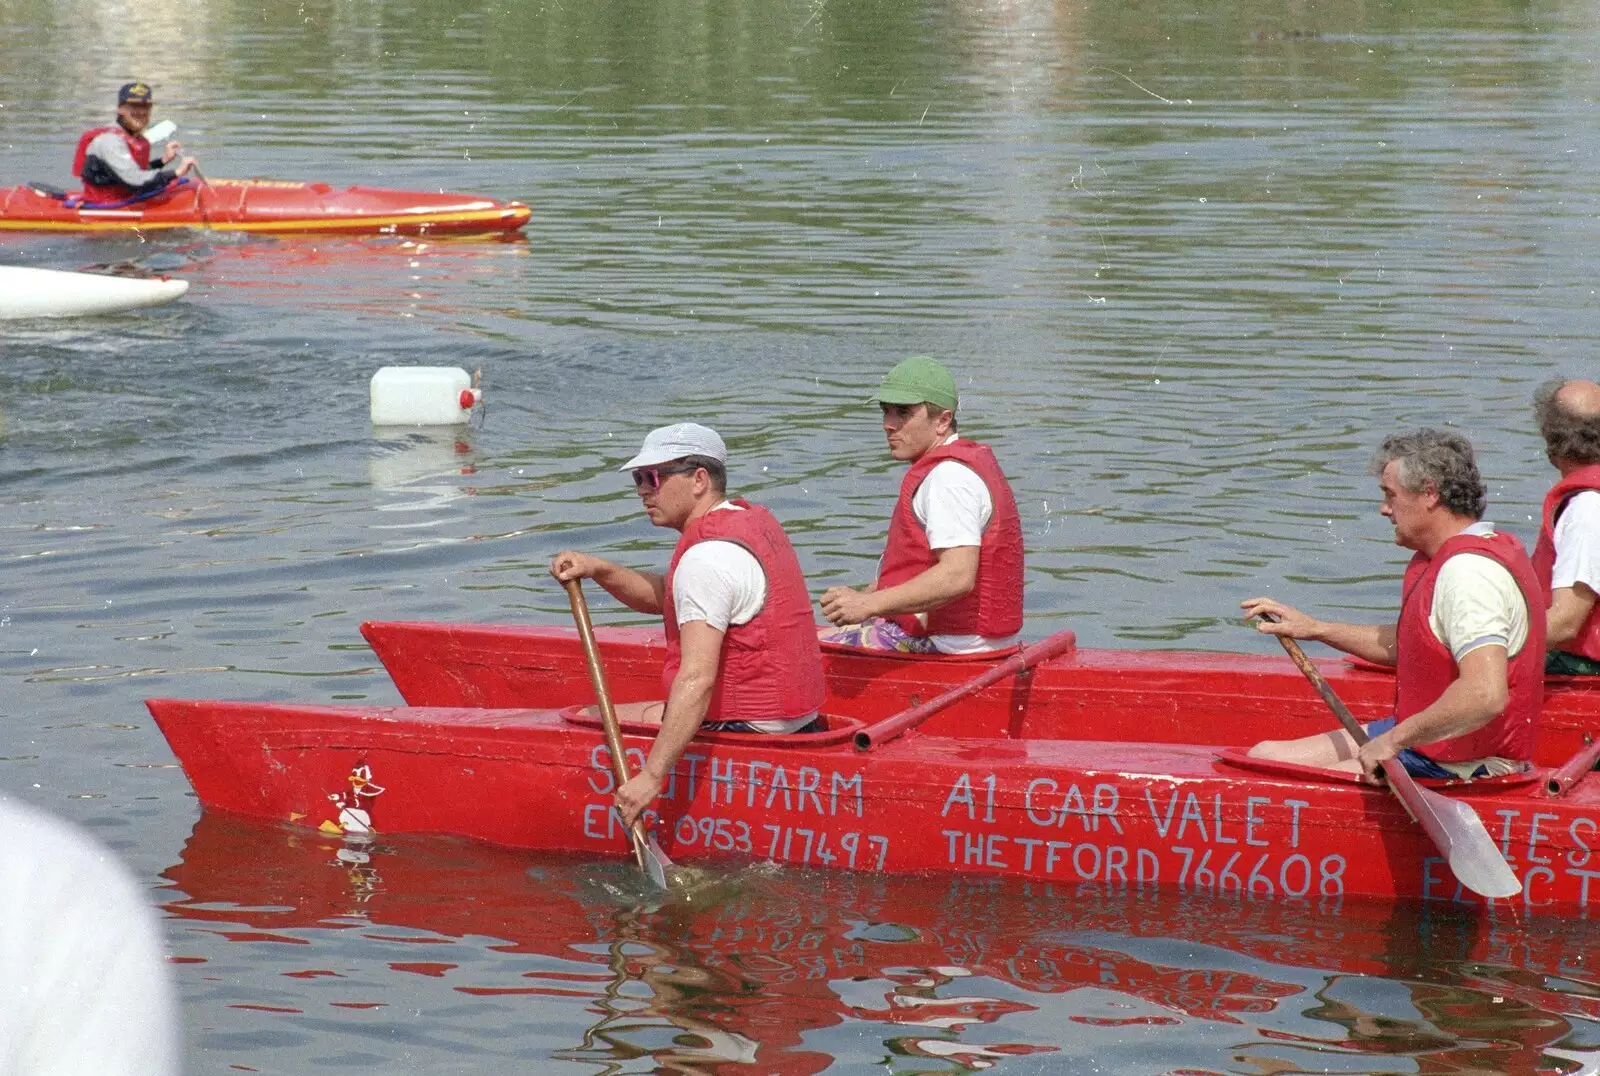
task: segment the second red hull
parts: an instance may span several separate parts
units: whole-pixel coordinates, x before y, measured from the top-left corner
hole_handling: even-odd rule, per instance
[[[921,727],[925,734],[975,738],[1094,739],[1146,743],[1247,746],[1265,739],[1283,739],[1331,728],[1336,721],[1288,657],[1217,653],[1077,649],[1039,665],[1030,676],[1005,680],[962,701]],[[417,622],[368,622],[361,629],[406,702],[414,706],[557,707],[594,701],[576,634],[567,628]],[[881,656],[838,647],[824,650],[828,695],[823,710],[870,722],[895,714],[980,674],[986,662]],[[1535,753],[1538,764],[1556,767],[1582,750],[1600,730],[1600,684],[1579,677],[1550,680]],[[613,696],[620,702],[662,698],[664,639],[656,629],[601,629],[598,636]],[[1351,710],[1363,721],[1391,714],[1394,680],[1388,672],[1323,658],[1315,663]]]

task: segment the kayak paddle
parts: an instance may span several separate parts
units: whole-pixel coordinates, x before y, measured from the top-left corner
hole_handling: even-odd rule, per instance
[[[1515,896],[1523,887],[1471,806],[1420,786],[1397,759],[1382,768],[1386,782],[1412,819],[1421,825],[1463,886],[1484,897],[1501,898]],[[1368,735],[1292,637],[1277,636],[1281,644],[1358,746],[1368,741]]]
[[[629,779],[618,719],[612,702],[595,640],[593,628],[580,580],[572,579],[565,583],[602,719],[605,738],[618,788]],[[674,866],[659,846],[652,832],[647,833],[640,818],[628,829],[633,850],[640,867],[655,885],[663,889],[668,889],[667,870]]]
[[[955,703],[1008,676],[1022,674],[1040,663],[1075,647],[1075,633],[1064,629],[1000,662],[978,676],[928,701],[886,718],[854,734],[854,744],[860,750],[865,751],[895,738]]]
[[[152,125],[144,131],[144,136],[149,143],[154,144],[169,140],[177,131],[177,125],[169,118]],[[208,187],[209,183],[201,172],[198,164],[193,164],[191,168],[201,186]],[[202,210],[203,219],[209,225],[209,215]]]

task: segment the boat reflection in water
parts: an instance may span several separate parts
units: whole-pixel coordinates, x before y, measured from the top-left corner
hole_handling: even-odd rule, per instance
[[[822,872],[760,864],[712,877],[702,888],[661,896],[620,863],[572,864],[465,842],[289,831],[208,812],[197,823],[164,897],[193,1024],[217,1032],[196,1042],[242,1065],[264,1046],[291,1050],[300,1030],[326,1060],[330,1034],[349,1033],[352,1055],[372,1057],[390,1040],[417,1071],[431,1049],[482,1071],[530,1060],[639,1071],[813,1073],[836,1063],[886,1065],[890,1071],[1081,1071],[1093,1064],[1117,1072],[1590,1072],[1600,1044],[1600,980],[1589,970],[1592,924],[1469,913],[1430,903],[1264,902],[967,877]]]
[[[100,240],[96,249],[126,250],[127,258],[141,269],[185,276],[215,306],[250,312],[282,310],[299,331],[306,331],[303,316],[309,311],[344,314],[369,322],[396,324],[412,319],[470,326],[492,316],[485,308],[481,289],[488,283],[522,273],[531,253],[529,241],[520,233],[492,236],[259,236],[176,233],[120,248],[117,240]],[[416,323],[409,323],[402,332],[417,332]],[[394,346],[386,337],[379,346]]]

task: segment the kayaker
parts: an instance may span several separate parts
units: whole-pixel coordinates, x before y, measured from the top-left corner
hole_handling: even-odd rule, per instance
[[[1553,380],[1542,385],[1534,396],[1535,412],[1549,461],[1561,477],[1545,497],[1533,564],[1544,587],[1548,607],[1546,672],[1552,674],[1600,675],[1600,610],[1595,603],[1600,587],[1600,385],[1588,380]]]
[[[780,523],[765,507],[726,496],[726,445],[715,431],[694,422],[657,428],[646,437],[640,452],[618,469],[629,472],[651,523],[682,532],[665,575],[634,570],[592,555],[566,550],[553,557],[549,571],[560,581],[589,577],[631,609],[664,617],[667,648],[663,678],[666,700],[618,705],[619,718],[662,725],[641,771],[616,791],[616,804],[629,825],[655,798],[698,730],[768,733],[802,732],[813,724],[826,691],[808,591],[796,555]]]
[[[1023,623],[1023,542],[1020,521],[1011,487],[989,446],[959,436],[957,425],[958,391],[949,370],[930,356],[918,355],[903,360],[889,371],[872,401],[879,403],[891,458],[912,464],[902,481],[875,583],[863,589],[835,585],[821,595],[821,611],[834,628],[821,631],[822,640],[860,647],[923,654],[979,653],[1012,647]]]
[[[1365,625],[1321,621],[1273,599],[1259,596],[1241,603],[1248,617],[1273,614],[1280,619],[1256,624],[1262,633],[1323,642],[1340,650],[1396,669],[1395,715],[1365,725],[1371,740],[1359,748],[1343,729],[1287,741],[1266,741],[1251,748],[1251,755],[1337,770],[1360,771],[1372,780],[1379,765],[1398,757],[1413,776],[1445,778],[1501,775],[1523,769],[1532,756],[1538,714],[1543,700],[1544,618],[1528,612],[1540,610],[1541,584],[1519,540],[1482,519],[1487,498],[1470,443],[1458,434],[1434,429],[1386,437],[1371,463],[1383,493],[1381,513],[1393,523],[1396,544],[1416,551],[1404,576],[1401,610],[1397,624]]]
[[[157,167],[151,168],[151,146],[142,134],[149,125],[154,101],[150,87],[141,81],[124,84],[118,91],[116,124],[90,129],[79,138],[71,173],[82,180],[84,199],[89,202],[115,202],[158,191],[196,168],[193,157],[182,156],[182,145],[170,140]]]

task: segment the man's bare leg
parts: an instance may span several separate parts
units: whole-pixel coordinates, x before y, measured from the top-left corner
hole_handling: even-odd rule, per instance
[[[664,699],[645,702],[621,703],[613,704],[619,722],[656,725],[661,723],[665,705]],[[598,720],[601,716],[598,706],[591,706],[587,708],[587,715]]]
[[[1360,772],[1360,766],[1356,759],[1357,746],[1351,736],[1341,728],[1293,740],[1263,741],[1253,746],[1248,753],[1252,757],[1293,763],[1308,766],[1346,772]]]

